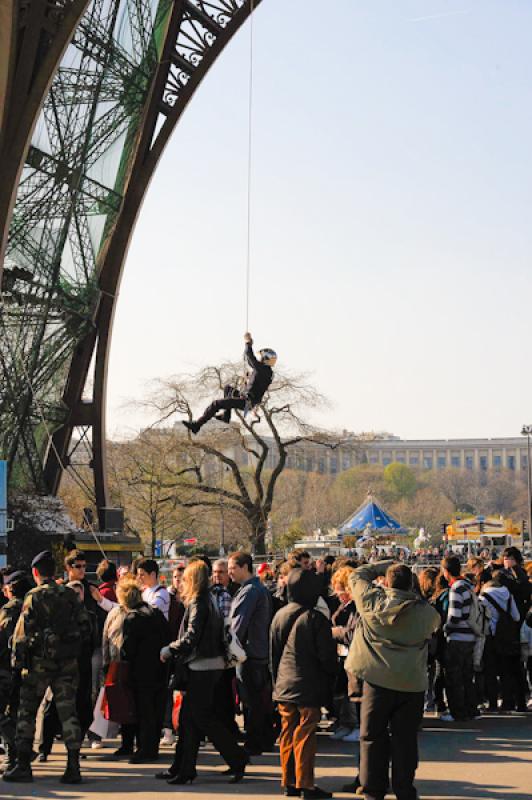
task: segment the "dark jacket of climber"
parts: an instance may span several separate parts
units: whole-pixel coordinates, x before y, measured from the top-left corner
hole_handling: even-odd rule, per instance
[[[242,393],[244,397],[248,397],[252,407],[259,404],[273,380],[273,370],[268,361],[258,360],[253,352],[252,339],[246,340],[245,351],[245,357],[252,370],[247,379],[245,387]],[[261,355],[266,351],[260,350]]]

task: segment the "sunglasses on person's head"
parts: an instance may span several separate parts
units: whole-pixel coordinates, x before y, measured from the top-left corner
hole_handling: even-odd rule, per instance
[[[178,572],[184,572],[184,567],[178,567],[173,571]]]

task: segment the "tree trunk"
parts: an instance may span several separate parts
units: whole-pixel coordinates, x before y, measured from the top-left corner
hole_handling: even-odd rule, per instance
[[[266,544],[265,540],[268,529],[267,522],[262,513],[259,517],[251,520],[252,530],[252,543],[254,554],[258,555],[262,555],[266,553]]]
[[[157,536],[157,532],[156,525],[152,523],[151,528],[151,557],[155,559],[156,548]]]

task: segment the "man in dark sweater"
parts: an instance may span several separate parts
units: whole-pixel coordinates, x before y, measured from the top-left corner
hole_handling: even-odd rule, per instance
[[[229,574],[232,580],[241,585],[233,600],[229,620],[231,632],[236,636],[246,651],[247,657],[245,662],[237,666],[237,678],[239,693],[246,711],[246,734],[245,747],[249,755],[260,755],[263,751],[272,749],[274,741],[271,701],[271,683],[269,671],[269,631],[272,607],[270,593],[254,575],[251,554],[239,551],[229,555]]]
[[[245,357],[251,369],[245,386],[242,391],[230,385],[224,387],[224,397],[211,403],[198,420],[186,420],[182,423],[191,433],[196,434],[207,421],[222,411],[216,418],[220,421],[229,424],[232,410],[248,411],[260,404],[273,379],[273,367],[277,360],[277,354],[270,348],[266,348],[259,351],[260,359],[257,359],[253,351],[253,339],[249,332],[244,335],[245,345]]]

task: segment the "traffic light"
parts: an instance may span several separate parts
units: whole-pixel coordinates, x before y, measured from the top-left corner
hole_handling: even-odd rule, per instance
[[[76,545],[75,536],[73,533],[68,533],[64,535],[64,547],[66,552],[68,553],[76,549]]]
[[[480,522],[479,525],[480,534],[484,532],[484,522]]]
[[[522,520],[522,529],[523,539],[528,532],[528,526],[526,520]]]
[[[445,523],[441,525],[441,533],[442,537],[445,537],[447,532],[447,524]]]

